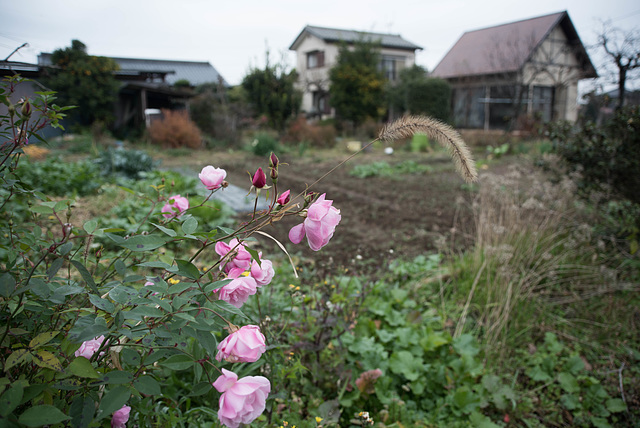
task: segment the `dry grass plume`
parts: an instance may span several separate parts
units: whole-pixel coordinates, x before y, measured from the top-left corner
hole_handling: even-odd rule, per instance
[[[469,150],[458,132],[448,125],[429,117],[421,116],[406,116],[385,126],[379,134],[378,139],[385,141],[392,141],[404,138],[408,138],[417,133],[422,133],[433,139],[446,148],[450,152],[457,170],[467,183],[477,181],[477,171]]]

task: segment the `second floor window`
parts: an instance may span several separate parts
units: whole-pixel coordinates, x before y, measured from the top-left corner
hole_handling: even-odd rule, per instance
[[[314,51],[307,53],[307,68],[309,69],[323,67],[324,65],[324,52],[322,51]]]

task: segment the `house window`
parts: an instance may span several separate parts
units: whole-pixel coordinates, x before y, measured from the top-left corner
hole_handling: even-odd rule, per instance
[[[379,65],[379,69],[383,74],[387,80],[391,81],[395,81],[399,78],[399,73],[404,67],[405,62],[406,58],[399,56],[383,56],[381,60]]]
[[[534,86],[532,93],[532,112],[540,117],[545,123],[552,119],[554,96],[554,87]]]
[[[328,100],[329,97],[327,93],[323,91],[314,91],[312,94],[313,109],[312,113],[317,114],[330,114],[330,106]]]
[[[314,51],[307,53],[307,68],[310,69],[322,67],[324,66],[324,52],[322,51]]]

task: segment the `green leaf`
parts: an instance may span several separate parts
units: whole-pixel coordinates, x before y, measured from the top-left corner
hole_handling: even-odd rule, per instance
[[[92,276],[86,268],[82,263],[76,260],[72,260],[71,262],[78,271],[87,285],[91,290],[95,294],[100,294],[97,288]]]
[[[114,370],[107,373],[102,376],[101,382],[107,384],[125,384],[129,383],[133,380],[133,376],[131,373],[123,371]]]
[[[81,356],[76,358],[72,361],[68,367],[69,371],[76,376],[83,378],[91,378],[96,379],[100,378],[100,376],[87,358]]]
[[[123,313],[127,319],[135,319],[140,320],[144,317],[156,318],[164,316],[165,314],[164,312],[157,308],[149,306],[138,306],[129,311]]]
[[[62,372],[63,368],[60,362],[55,355],[45,350],[39,349],[36,354],[32,354],[34,362],[41,367],[46,368],[57,371]]]
[[[16,282],[13,276],[9,273],[5,273],[0,276],[0,295],[6,298],[10,297],[14,291],[16,286]]]
[[[172,237],[178,236],[177,235],[176,231],[154,223],[150,223],[164,233]]]
[[[479,396],[466,387],[461,387],[456,390],[453,398],[453,402],[459,409],[465,413],[470,413],[476,409],[480,405],[481,401]]]
[[[89,234],[91,234],[96,230],[97,226],[97,221],[92,219],[86,222],[85,223],[83,227],[85,231]]]
[[[24,385],[20,382],[16,382],[8,388],[0,397],[0,416],[5,417],[7,416],[20,404],[23,397],[24,389]]]
[[[70,406],[69,413],[72,418],[71,426],[75,428],[87,428],[92,421],[95,411],[95,402],[89,397],[77,396]]]
[[[28,349],[17,349],[7,358],[5,366],[5,371],[6,371],[20,363],[24,360],[29,353]]]
[[[197,279],[201,276],[198,268],[188,261],[182,260],[175,260],[178,267],[177,275],[178,274],[191,279]]]
[[[219,289],[226,285],[232,281],[232,279],[224,279],[206,285],[204,288],[204,293],[208,294],[213,292],[213,290]]]
[[[159,364],[173,370],[183,370],[187,369],[191,367],[195,364],[194,360],[190,356],[183,354],[178,354],[170,357]]]
[[[195,285],[194,283],[186,282],[180,282],[180,283],[170,286],[167,292],[167,294],[177,294],[181,293],[186,290],[193,287]]]
[[[193,233],[197,228],[198,224],[197,220],[193,217],[188,217],[182,224],[182,229],[185,235],[189,235]]]
[[[607,399],[606,404],[607,410],[608,410],[612,413],[622,412],[627,410],[627,407],[623,400],[622,400],[618,398]]]
[[[115,310],[115,305],[111,302],[107,300],[102,298],[95,294],[90,294],[89,297],[90,302],[96,307],[110,314],[112,314]]]
[[[218,301],[209,302],[207,305],[210,303],[214,310],[220,310],[232,313],[241,316],[242,318],[249,319],[240,309],[232,305],[227,302],[220,300],[216,300]]]
[[[111,416],[113,412],[123,407],[127,402],[131,396],[131,392],[128,386],[119,385],[107,392],[103,397],[100,403],[99,408],[100,412],[99,419]]]
[[[565,408],[569,410],[573,410],[581,407],[581,404],[579,399],[576,395],[570,394],[564,394],[560,397],[560,401]]]
[[[58,251],[60,255],[65,255],[69,253],[72,250],[73,246],[73,242],[67,242],[58,247]]]
[[[169,270],[173,267],[172,266],[166,263],[159,261],[152,261],[148,262],[140,263],[136,266],[148,267],[166,269],[164,270]],[[177,270],[177,267],[172,269]]]
[[[130,238],[119,244],[121,246],[135,252],[150,251],[158,248],[166,244],[166,239],[157,235],[137,235]]]
[[[389,363],[392,371],[395,373],[404,375],[408,380],[413,381],[417,380],[423,372],[424,370],[421,358],[416,358],[410,351],[399,351],[393,353],[389,359]]]
[[[118,286],[114,288],[109,292],[109,297],[114,301],[123,305],[131,305],[131,300],[139,295],[138,291],[130,287],[124,286]]]
[[[161,390],[160,385],[155,378],[149,375],[140,376],[134,383],[134,386],[140,393],[148,395],[161,395]]]
[[[62,266],[63,266],[64,260],[63,258],[57,258],[52,262],[50,267],[47,271],[47,275],[49,280],[51,280],[57,273]]]
[[[205,394],[211,390],[212,386],[213,385],[209,382],[200,382],[192,387],[190,392],[188,395],[192,397],[195,396],[200,396]]]
[[[56,407],[49,405],[38,405],[40,406],[35,406],[28,409],[19,417],[18,422],[29,427],[39,427],[45,425],[51,425],[60,423],[71,418],[63,413]]]
[[[261,261],[259,255],[259,253],[255,250],[254,250],[249,247],[245,247],[245,248],[250,254],[253,260],[254,260],[259,264],[257,265],[261,266]]]
[[[35,349],[47,343],[60,333],[58,332],[60,331],[51,331],[49,332],[41,333],[30,341],[29,346],[30,348]]]
[[[558,381],[561,387],[567,392],[572,393],[579,392],[580,388],[575,377],[568,373],[563,373],[558,374]]]

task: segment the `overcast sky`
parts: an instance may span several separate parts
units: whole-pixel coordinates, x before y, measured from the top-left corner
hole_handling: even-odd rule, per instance
[[[316,0],[312,2],[300,0],[59,0],[0,0],[0,60],[4,58],[24,42],[30,44],[11,57],[13,61],[36,62],[38,53],[70,46],[72,38],[87,44],[89,54],[120,57],[205,61],[209,61],[231,85],[239,84],[250,68],[264,66],[265,50],[270,49],[272,62],[285,58],[289,65],[294,65],[294,54],[287,49],[306,25],[400,34],[406,39],[425,48],[417,53],[417,63],[431,71],[461,35],[467,31],[566,10],[585,45],[594,44],[596,32],[603,20],[609,20],[616,26],[626,29],[640,26],[640,3],[636,0],[477,0]],[[592,60],[597,66],[600,60],[594,53]]]

